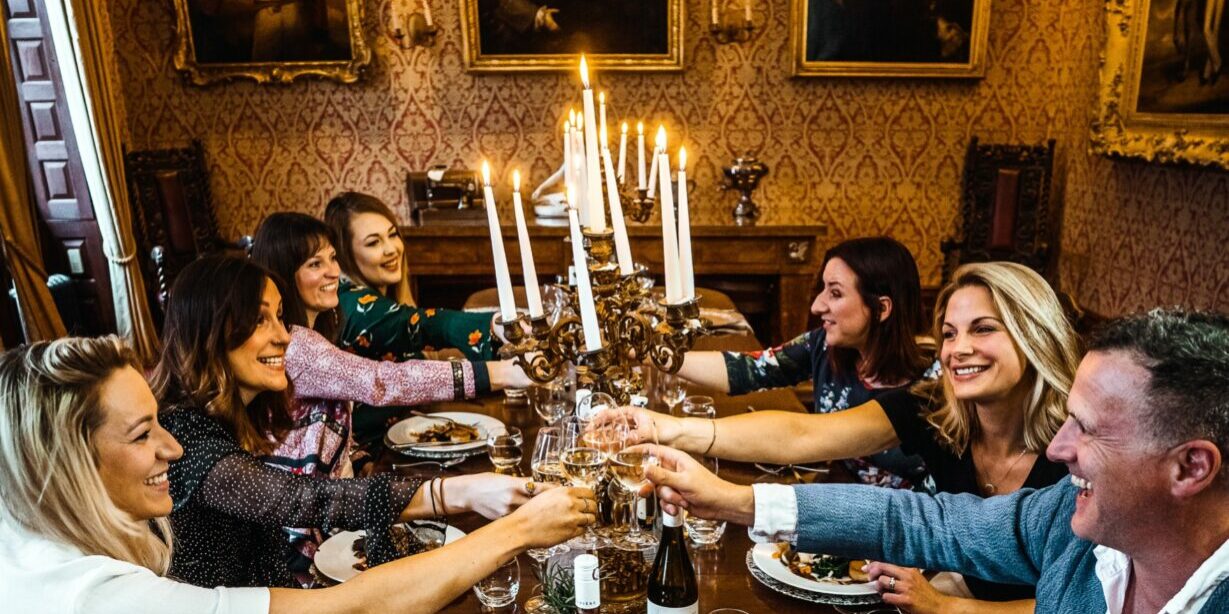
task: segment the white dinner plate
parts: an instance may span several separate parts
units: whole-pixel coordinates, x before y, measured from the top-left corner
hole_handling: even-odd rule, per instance
[[[438,412],[430,415],[450,418],[457,422],[475,426],[478,432],[478,438],[471,442],[452,444],[434,444],[414,445],[418,439],[412,434],[421,432],[444,421],[421,416],[414,416],[399,422],[390,427],[385,438],[387,444],[398,451],[410,455],[437,458],[448,458],[463,455],[475,454],[485,449],[486,441],[490,434],[505,432],[506,428],[503,422],[487,415],[465,412]]]
[[[878,594],[874,582],[843,584],[821,582],[801,577],[794,573],[779,559],[772,556],[778,549],[775,543],[756,544],[752,549],[752,559],[756,566],[773,579],[793,587],[807,591],[832,595],[855,596],[872,596]]]
[[[314,561],[317,570],[325,576],[337,582],[345,582],[361,573],[353,567],[359,561],[352,549],[353,543],[360,537],[365,535],[365,531],[359,531],[343,531],[335,534],[323,542],[318,549]],[[448,524],[445,533],[445,544],[451,543],[465,536],[466,533]]]

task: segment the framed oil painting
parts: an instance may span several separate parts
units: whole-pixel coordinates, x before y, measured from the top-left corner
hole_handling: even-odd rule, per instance
[[[984,76],[991,0],[791,0],[791,45],[794,75],[801,77],[930,77],[979,78]]]
[[[1229,38],[1223,25],[1226,0],[1115,0],[1106,4],[1107,40],[1101,72],[1099,101],[1092,127],[1092,147],[1095,152],[1163,162],[1189,163],[1229,168],[1229,69],[1224,65],[1229,55]]]
[[[683,68],[683,0],[517,0],[460,0],[464,52],[467,68],[472,72],[559,71],[574,70],[577,56],[584,53],[592,67],[598,70],[653,71],[677,71]]]
[[[357,81],[361,71],[370,61],[371,52],[362,34],[364,0],[173,0],[176,16],[177,45],[174,60],[176,68],[185,73],[189,81],[198,85],[233,79],[251,79],[261,83],[275,82],[288,83],[302,76],[316,76],[347,83]]]

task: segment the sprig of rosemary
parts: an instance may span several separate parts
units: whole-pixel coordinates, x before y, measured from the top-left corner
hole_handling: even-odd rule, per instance
[[[558,614],[575,614],[575,593],[573,571],[569,565],[548,565],[548,570],[543,581],[543,598],[552,609]]]

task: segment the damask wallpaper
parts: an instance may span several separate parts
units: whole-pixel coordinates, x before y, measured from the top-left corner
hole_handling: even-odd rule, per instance
[[[939,281],[939,242],[951,232],[957,215],[961,167],[967,140],[975,134],[987,142],[1038,142],[1055,137],[1067,179],[1057,189],[1067,202],[1062,267],[1064,286],[1098,312],[1111,314],[1163,301],[1229,307],[1223,246],[1229,239],[1224,174],[1112,162],[1087,155],[1087,115],[1095,91],[1097,54],[1101,43],[1101,0],[995,0],[992,11],[987,77],[981,81],[802,79],[789,78],[788,0],[756,1],[754,41],[741,45],[716,45],[704,29],[705,2],[686,0],[685,71],[677,74],[601,73],[597,78],[612,100],[611,117],[666,123],[674,144],[687,144],[698,189],[691,202],[699,222],[726,220],[734,197],[717,189],[721,167],[741,152],[756,152],[772,169],[756,196],[771,223],[826,223],[835,238],[882,233],[898,237],[917,254],[926,285]],[[383,34],[387,0],[367,3],[367,29],[374,42],[375,58],[363,82],[353,86],[311,80],[277,88],[240,83],[202,88],[187,86],[171,66],[174,24],[169,2],[111,0],[110,7],[118,74],[124,89],[131,149],[177,146],[199,137],[205,145],[221,230],[231,236],[251,231],[264,214],[282,209],[319,213],[330,195],[345,189],[364,190],[403,206],[403,173],[435,164],[473,167],[486,156],[505,186],[513,165],[526,170],[531,186],[545,178],[561,159],[560,118],[579,97],[574,75],[470,75],[463,70],[457,1],[432,3],[441,32],[436,48],[399,50]],[[1211,228],[1216,240],[1195,241],[1194,227]]]

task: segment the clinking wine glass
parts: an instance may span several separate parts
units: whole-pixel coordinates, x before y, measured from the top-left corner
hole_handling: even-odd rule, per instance
[[[577,417],[571,417],[564,424],[564,444],[560,456],[561,467],[571,486],[588,488],[597,492],[605,467],[606,455],[602,448],[597,445],[596,435],[589,430],[587,422]],[[586,527],[585,533],[570,542],[573,547],[585,550],[595,550],[598,545],[597,536],[591,524]],[[589,510],[596,516],[599,510]]]
[[[646,446],[635,447],[635,429],[631,424],[617,422],[614,428],[624,445],[608,459],[608,464],[611,473],[618,482],[622,490],[630,495],[630,520],[627,533],[623,536],[620,545],[637,550],[656,544],[658,539],[652,534],[641,530],[639,518],[640,490],[647,482],[646,471],[648,467],[657,465],[659,462],[652,449]]]
[[[536,482],[564,485],[567,481],[560,463],[560,457],[564,443],[563,430],[559,427],[545,427],[538,430],[531,458],[532,479]],[[566,552],[571,549],[564,543],[547,548],[535,548],[527,550],[527,554],[536,562],[540,569],[550,557]]]
[[[561,377],[541,385],[532,385],[529,389],[529,398],[536,413],[550,426],[556,425],[569,412],[570,398],[565,379]]]
[[[687,514],[684,521],[686,531],[691,540],[701,546],[712,546],[719,542],[726,528],[726,522],[703,519]],[[711,420],[716,418],[715,402],[712,397],[701,395],[692,395],[685,398],[682,405],[682,414],[684,418],[691,417]],[[719,475],[720,470],[718,458],[714,457],[702,457],[698,459],[715,475]]]

